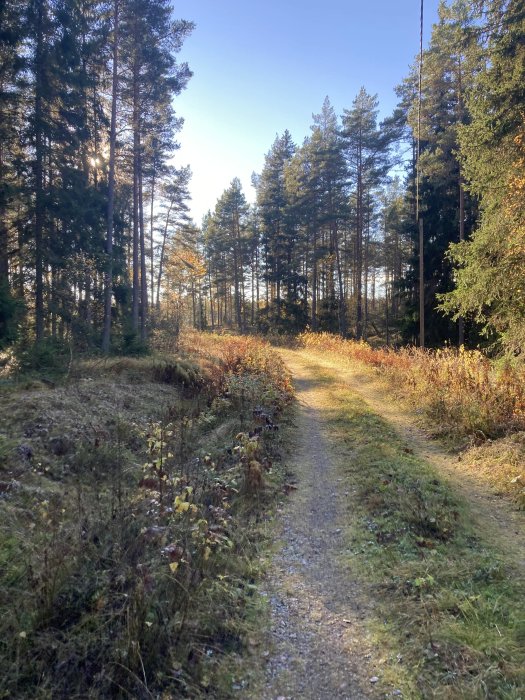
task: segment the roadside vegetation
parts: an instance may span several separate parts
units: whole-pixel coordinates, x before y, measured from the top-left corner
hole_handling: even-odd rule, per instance
[[[0,385],[0,502],[0,698],[174,697],[228,697],[246,682],[240,653],[248,647],[260,623],[260,600],[253,594],[260,571],[258,552],[265,542],[266,520],[283,485],[280,465],[280,427],[283,411],[293,398],[289,376],[280,359],[262,343],[253,339],[191,334],[174,347],[168,336],[158,340],[163,354],[75,361],[46,381],[5,366]]]
[[[298,346],[314,352],[330,353],[341,362],[360,362],[375,369],[381,377],[385,378],[397,399],[407,399],[425,419],[432,433],[450,441],[454,448],[460,451],[464,468],[493,486],[498,492],[511,495],[521,506],[525,506],[525,474],[522,467],[525,462],[525,372],[519,364],[513,364],[509,359],[491,360],[478,351],[449,348],[437,350],[426,350],[410,347],[398,349],[375,348],[364,342],[357,342],[326,333],[301,333],[296,340]]]

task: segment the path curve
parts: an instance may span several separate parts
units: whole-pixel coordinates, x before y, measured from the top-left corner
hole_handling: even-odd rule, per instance
[[[525,576],[525,517],[510,501],[496,494],[490,487],[463,470],[457,455],[449,454],[436,439],[432,439],[418,424],[418,416],[406,406],[395,400],[392,390],[379,378],[374,376],[373,371],[358,364],[343,362],[332,354],[303,351],[283,351],[285,362],[293,362],[297,372],[304,371],[309,361],[337,373],[337,377],[363,399],[373,411],[385,419],[407,443],[407,447],[420,457],[433,465],[454,487],[472,507],[472,516],[476,522],[476,527],[485,539],[505,554],[507,560],[512,562]]]

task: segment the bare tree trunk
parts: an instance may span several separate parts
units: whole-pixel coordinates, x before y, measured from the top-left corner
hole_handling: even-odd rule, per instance
[[[157,309],[161,308],[160,307],[160,294],[161,282],[163,271],[165,255],[165,251],[167,239],[167,235],[169,224],[170,215],[173,207],[174,200],[170,200],[165,222],[161,247],[159,263],[159,268],[157,282],[156,305]]]
[[[260,293],[259,270],[259,248],[260,247],[256,246],[255,259],[256,281],[256,323],[259,315]]]
[[[386,345],[388,348],[390,344],[389,327],[389,276],[387,272],[385,287],[385,314],[386,336]]]
[[[44,20],[44,0],[37,0],[36,41],[37,41],[35,57],[36,70],[35,93],[35,330],[37,343],[41,342],[44,337],[43,270],[43,237],[44,215],[44,192],[43,169],[44,154],[43,131],[44,48],[43,24]]]
[[[140,305],[141,309],[140,320],[140,337],[142,342],[145,343],[147,338],[148,296],[148,281],[147,276],[146,253],[143,204],[143,188],[142,165],[142,145],[140,142],[140,133],[139,136],[139,151],[138,162],[139,168],[138,172],[139,202],[139,224],[140,246],[140,293],[141,301]]]
[[[91,331],[93,318],[92,307],[92,294],[91,285],[92,281],[91,277],[91,273],[88,266],[86,264],[85,275],[85,319],[87,328]]]
[[[106,260],[104,300],[104,316],[102,346],[102,351],[107,354],[110,350],[111,334],[111,321],[113,286],[113,229],[114,207],[115,175],[117,95],[118,91],[118,52],[119,30],[119,0],[114,0],[113,13],[113,49],[111,118],[110,127],[108,189],[107,220],[106,249]]]
[[[240,245],[240,225],[238,211],[234,217],[233,223],[235,235],[234,252],[234,282],[236,318],[238,329],[241,333],[244,331],[241,309],[241,284],[244,286]]]
[[[362,247],[363,239],[363,195],[362,170],[361,156],[359,156],[358,167],[357,190],[357,211],[356,246],[355,250],[356,258],[356,272],[355,276],[356,282],[356,336],[359,341],[363,337],[363,296],[362,292],[363,260]]]
[[[250,321],[252,328],[255,324],[255,257],[256,253],[252,254],[251,275],[251,314]]]
[[[369,309],[369,287],[370,243],[370,194],[367,190],[367,205],[366,214],[367,218],[366,233],[364,237],[364,259],[363,263],[364,271],[364,311],[363,332],[363,336],[366,341],[368,333]]]
[[[133,261],[133,282],[132,287],[133,291],[132,306],[132,326],[134,331],[138,334],[139,330],[139,301],[140,297],[139,274],[139,247],[140,243],[139,238],[140,234],[139,229],[139,174],[140,128],[138,70],[137,60],[136,58],[133,73],[133,79],[134,83],[133,88],[133,249],[132,253]]]
[[[192,276],[191,283],[191,287],[192,309],[192,324],[193,328],[197,329],[198,328],[196,311],[196,302],[195,289],[195,285],[193,277]]]
[[[213,300],[213,290],[211,272],[211,267],[210,265],[208,272],[209,289],[210,303],[210,309],[211,325],[213,331],[215,327],[214,305]]]
[[[312,296],[311,319],[311,327],[314,332],[317,330],[318,323],[317,314],[317,305],[318,283],[318,271],[317,248],[317,231],[314,231],[313,244],[313,250],[312,255],[313,259],[312,264]]]
[[[465,198],[464,183],[460,163],[459,178],[459,239],[461,243],[465,240]],[[459,123],[463,123],[464,119],[462,81],[462,72],[461,57],[458,61],[458,119]],[[465,328],[464,319],[461,315],[458,320],[458,344],[461,348],[465,341]]]
[[[5,198],[3,194],[0,194],[0,287],[4,285],[7,287],[9,280],[9,264],[8,249],[9,245],[8,236],[8,228],[6,218],[6,213]],[[2,142],[0,140],[0,184],[4,179],[4,151]],[[0,120],[4,117],[0,112]],[[2,86],[0,83],[0,90],[2,90]]]
[[[337,226],[333,223],[332,230],[333,242],[336,260],[336,267],[338,283],[339,298],[338,302],[339,328],[340,335],[344,338],[347,334],[346,319],[346,302],[344,292],[343,278],[339,247]]]
[[[155,164],[153,170],[151,186],[150,217],[150,272],[151,296],[151,303],[152,309],[154,302],[154,231],[154,203],[156,179]]]

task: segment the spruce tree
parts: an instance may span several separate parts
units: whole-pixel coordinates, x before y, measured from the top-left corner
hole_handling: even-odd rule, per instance
[[[355,304],[355,335],[360,340],[364,335],[364,303],[363,292],[365,264],[365,245],[368,223],[372,215],[373,199],[370,194],[383,180],[389,169],[388,153],[392,137],[392,133],[380,129],[377,122],[378,106],[377,97],[368,94],[362,87],[349,110],[345,110],[342,119],[345,154],[348,164],[350,184],[352,191],[354,242],[354,276]]]
[[[466,96],[471,121],[461,127],[459,136],[464,176],[470,193],[480,199],[481,219],[470,240],[453,246],[451,256],[457,267],[455,272],[456,288],[444,297],[443,308],[458,315],[470,316],[483,325],[488,336],[496,332],[501,338],[504,348],[517,354],[522,353],[525,346],[525,295],[523,291],[525,236],[525,220],[523,206],[525,175],[523,105],[525,101],[525,14],[523,3],[513,0],[504,3],[495,0],[480,3],[480,15],[476,29],[482,41],[483,68],[476,73],[473,86]]]

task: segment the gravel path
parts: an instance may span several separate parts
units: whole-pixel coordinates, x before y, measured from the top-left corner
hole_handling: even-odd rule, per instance
[[[281,515],[280,536],[284,546],[275,558],[268,585],[272,613],[271,652],[267,668],[267,681],[262,700],[344,700],[381,697],[375,686],[378,670],[374,666],[371,647],[365,631],[364,623],[372,605],[369,594],[356,583],[340,561],[344,546],[342,517],[351,495],[346,491],[338,472],[338,463],[352,457],[339,446],[330,445],[323,431],[323,415],[331,407],[324,401],[322,385],[309,377],[307,367],[288,363],[296,378],[295,384],[300,405],[296,428],[297,442],[291,466],[297,480],[297,490],[293,492]]]

